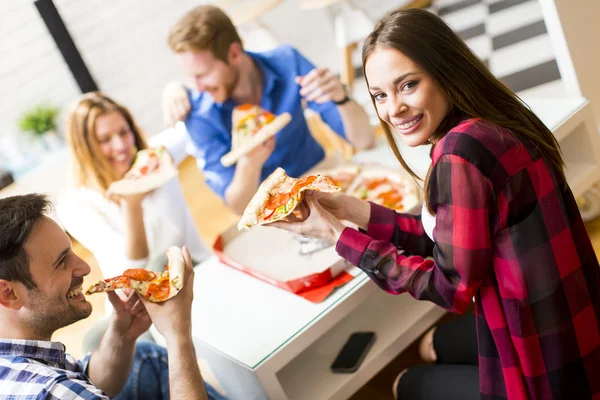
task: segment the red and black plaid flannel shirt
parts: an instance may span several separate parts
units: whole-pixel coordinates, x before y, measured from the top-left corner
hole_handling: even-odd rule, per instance
[[[598,262],[571,191],[540,157],[535,147],[517,139],[509,132],[482,120],[470,119],[459,124],[438,143],[433,151],[430,201],[436,213],[435,243],[426,236],[419,216],[403,214],[372,204],[370,221],[366,234],[347,227],[336,245],[340,255],[363,270],[384,290],[396,294],[408,291],[414,298],[431,301],[448,310],[461,313],[468,308],[474,295],[478,337],[481,399],[600,399],[600,271]]]

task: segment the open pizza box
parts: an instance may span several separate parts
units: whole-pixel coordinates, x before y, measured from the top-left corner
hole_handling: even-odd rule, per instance
[[[297,237],[291,232],[271,227],[258,226],[249,231],[238,231],[237,226],[232,226],[218,237],[214,244],[213,249],[221,262],[271,284],[296,294],[325,285],[348,268],[349,264],[338,255],[333,245],[308,254],[300,254],[298,250],[299,246]]]

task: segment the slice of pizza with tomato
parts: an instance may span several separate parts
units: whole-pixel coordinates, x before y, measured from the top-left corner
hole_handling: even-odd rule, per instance
[[[167,250],[168,264],[163,272],[155,272],[141,268],[135,269],[128,269],[120,276],[110,278],[100,281],[93,285],[86,291],[86,295],[122,289],[132,289],[137,291],[141,295],[153,302],[162,302],[172,298],[183,288],[185,265],[181,249],[177,247],[173,246]]]
[[[250,152],[264,142],[275,135],[291,121],[291,116],[288,112],[277,116],[257,105],[246,104],[235,107],[232,114],[232,149],[221,158],[221,163],[225,166],[230,166],[234,164],[243,156]]]
[[[121,180],[112,183],[109,188],[110,193],[124,195],[140,193],[144,193],[157,188],[163,185],[178,174],[178,170],[174,165],[172,158],[164,146],[159,147],[144,149],[138,152],[134,162],[129,170]]]
[[[401,212],[405,212],[410,210],[419,204],[419,197],[416,185],[411,182],[403,175],[385,168],[371,167],[362,170],[348,189],[347,193],[363,200],[372,202],[392,209]]]
[[[254,226],[268,224],[282,219],[291,214],[299,203],[303,200],[305,191],[310,190],[326,192],[335,192],[340,191],[340,187],[334,184],[330,178],[322,175],[312,175],[301,178],[293,178],[287,175],[284,169],[278,167],[259,187],[256,193],[246,208],[238,224],[239,230],[252,228]]]

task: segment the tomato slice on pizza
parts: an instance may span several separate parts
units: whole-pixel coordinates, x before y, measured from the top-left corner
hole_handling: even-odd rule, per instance
[[[257,105],[246,104],[235,107],[232,114],[232,148],[230,152],[224,155],[221,159],[221,163],[225,166],[230,166],[236,163],[239,159],[276,134],[288,124],[291,120],[291,116],[288,112],[277,116]]]
[[[359,175],[348,190],[348,193],[363,200],[368,201],[402,212],[407,211],[418,205],[419,199],[415,185],[410,183],[405,176],[386,169],[373,168],[364,171]]]
[[[177,247],[173,246],[167,250],[168,264],[165,270],[159,273],[147,270],[142,268],[126,270],[123,275],[107,279],[100,281],[93,285],[86,291],[86,295],[122,289],[133,289],[152,302],[163,302],[175,296],[183,288],[184,270],[185,266],[181,250]]]
[[[150,148],[142,150],[137,153],[136,158],[130,169],[121,180],[112,183],[109,189],[111,193],[124,195],[140,193],[144,193],[157,188],[163,185],[178,174],[177,168],[174,165],[170,155],[164,146],[154,148]]]
[[[254,226],[268,224],[282,219],[292,213],[297,205],[302,201],[306,190],[312,190],[326,192],[335,192],[340,191],[340,187],[335,185],[330,178],[322,175],[313,175],[298,179],[289,177],[282,168],[277,168],[260,186],[258,190],[246,208],[243,215],[238,224],[238,229],[249,229]]]

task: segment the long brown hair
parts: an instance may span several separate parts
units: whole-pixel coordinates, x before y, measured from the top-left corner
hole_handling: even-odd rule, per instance
[[[434,134],[434,143],[449,131],[463,117],[481,118],[509,130],[516,136],[529,140],[537,147],[543,159],[564,179],[563,163],[558,142],[552,133],[530,109],[509,89],[494,76],[482,62],[442,19],[427,11],[418,9],[392,11],[380,20],[365,41],[362,54],[363,68],[368,83],[365,66],[369,55],[378,48],[396,49],[424,69],[445,93],[450,104],[450,111],[441,123]],[[390,127],[380,117],[380,122],[391,148],[401,165],[416,179],[421,180],[406,163],[399,151]],[[425,179],[424,192],[425,202],[429,211],[433,213],[429,200],[429,181],[430,169]]]
[[[73,108],[67,117],[66,130],[67,139],[73,158],[73,181],[76,186],[92,187],[105,192],[112,182],[120,178],[115,175],[114,169],[103,155],[100,150],[95,130],[95,125],[98,117],[117,110],[126,120],[134,135],[137,150],[147,149],[147,143],[141,131],[135,122],[131,114],[126,108],[99,92],[91,92],[83,95],[77,99]]]

